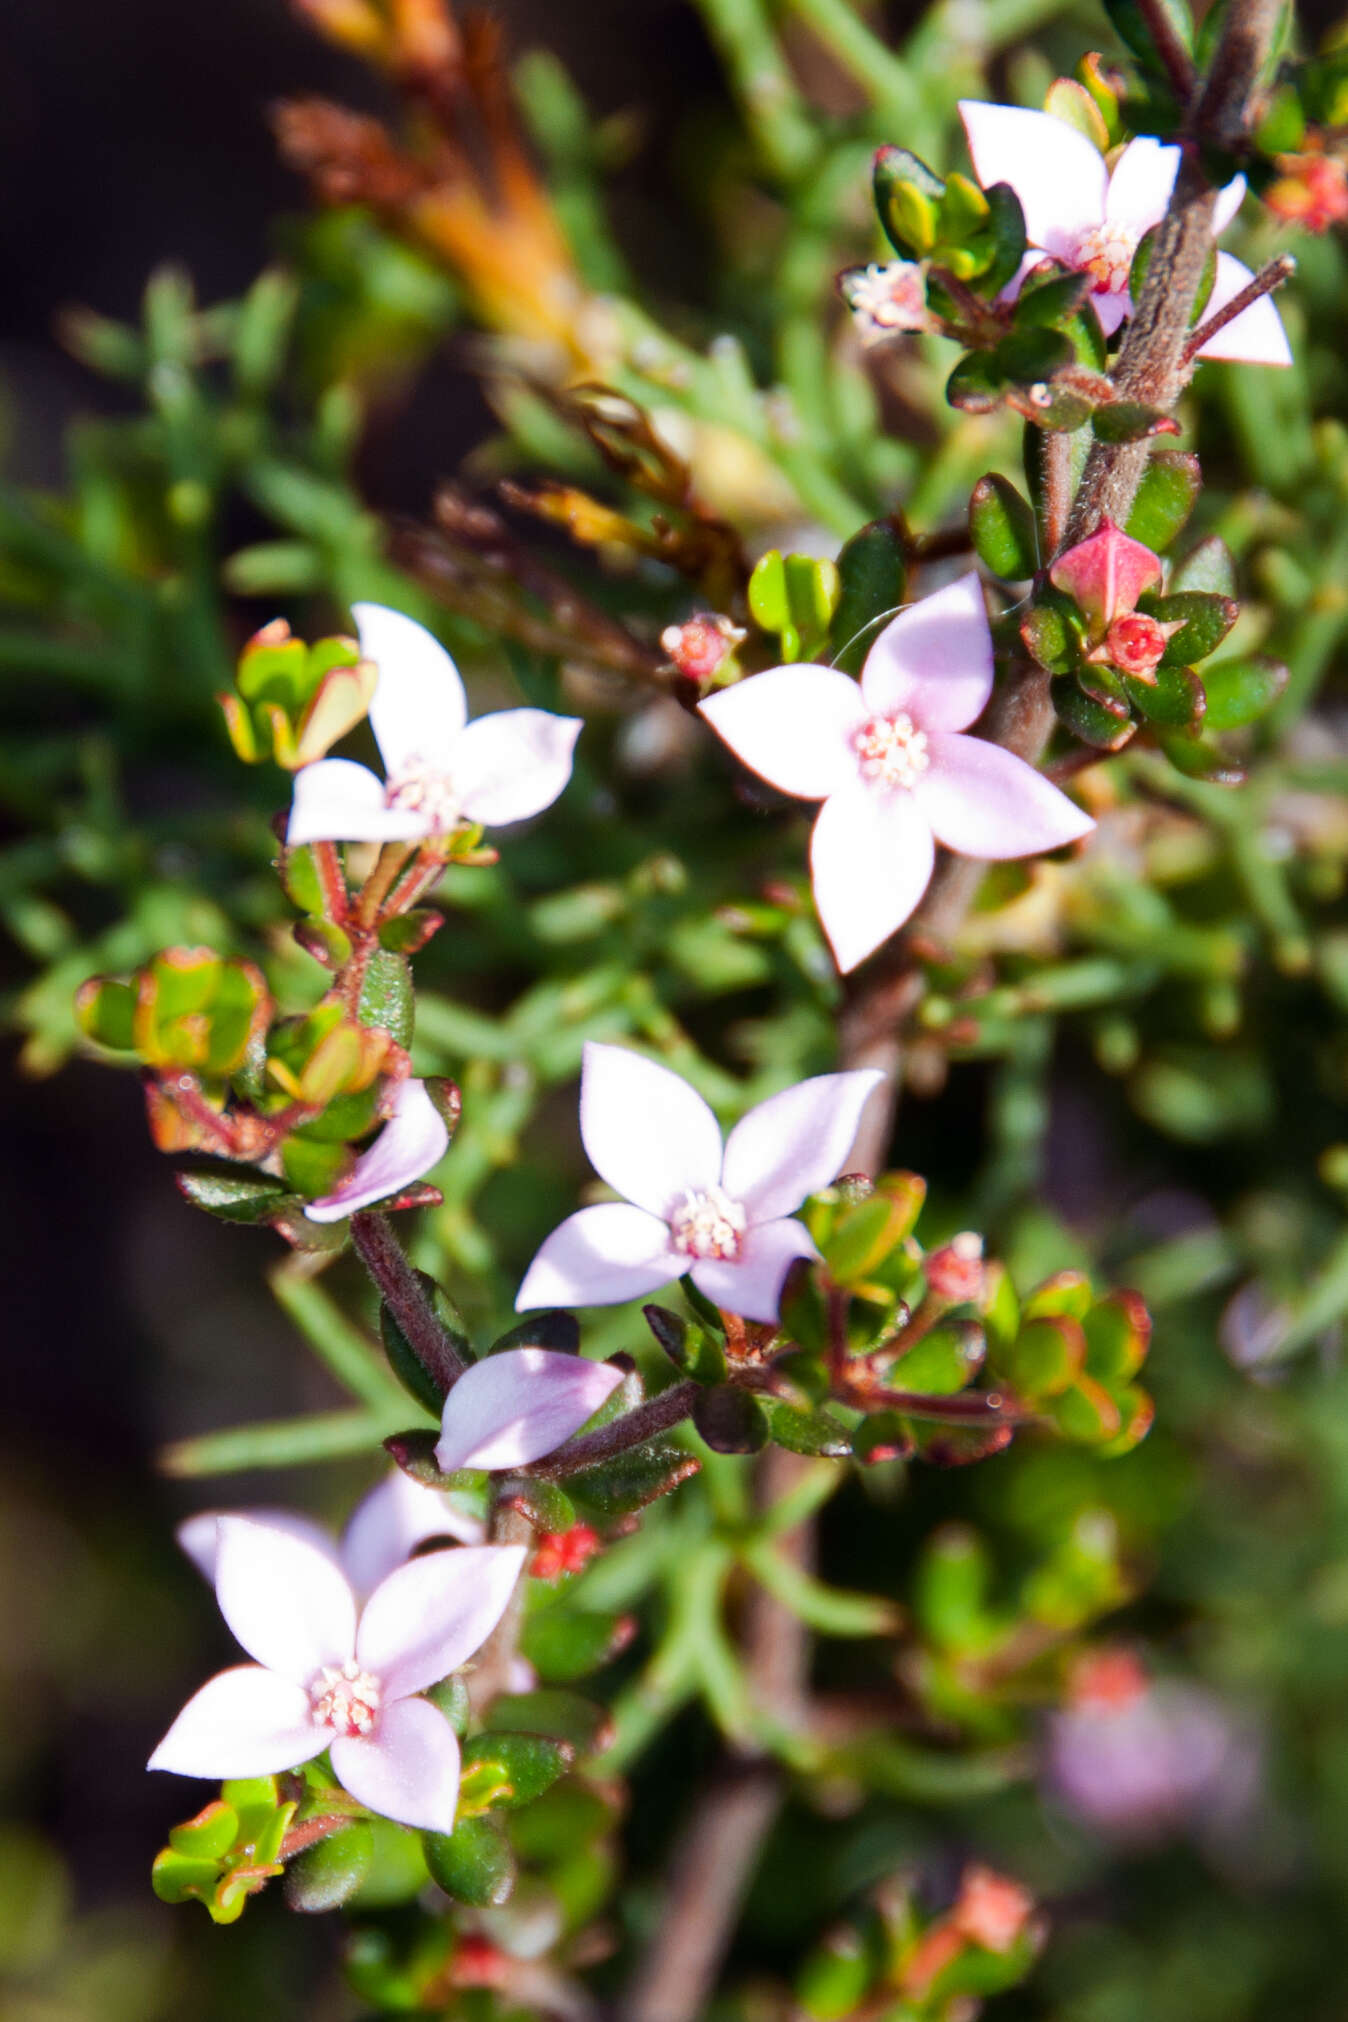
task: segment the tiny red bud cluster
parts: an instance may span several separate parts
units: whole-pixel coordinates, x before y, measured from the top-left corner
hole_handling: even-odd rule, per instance
[[[710,683],[727,657],[748,636],[743,628],[735,626],[728,618],[711,613],[697,615],[681,624],[671,625],[661,633],[661,646],[680,674],[701,687]]]
[[[1007,1952],[1020,1936],[1033,1910],[1033,1898],[1019,1884],[987,1867],[975,1864],[965,1871],[952,1917],[953,1924],[970,1941],[997,1954]]]
[[[1140,611],[1114,618],[1108,629],[1104,644],[1109,661],[1123,673],[1142,678],[1152,675],[1164,655],[1170,629],[1156,619]]]
[[[1091,1652],[1081,1658],[1072,1671],[1068,1691],[1069,1704],[1075,1709],[1093,1712],[1120,1712],[1144,1695],[1150,1687],[1146,1669],[1132,1652],[1121,1648],[1109,1648]]]
[[[510,1968],[510,1959],[482,1936],[470,1932],[461,1937],[455,1949],[450,1975],[454,1986],[461,1989],[477,1988],[500,1989],[507,1984]]]
[[[929,1290],[939,1298],[957,1303],[976,1300],[982,1292],[984,1280],[983,1239],[974,1232],[962,1232],[949,1243],[927,1255],[924,1268]]]
[[[1285,222],[1296,224],[1313,233],[1322,233],[1348,218],[1348,170],[1339,159],[1316,154],[1280,158],[1280,165],[1284,172],[1265,193],[1265,201],[1270,211]]]
[[[601,1539],[589,1525],[579,1524],[564,1532],[545,1534],[540,1538],[531,1569],[533,1578],[553,1580],[565,1574],[578,1573],[600,1549]]]

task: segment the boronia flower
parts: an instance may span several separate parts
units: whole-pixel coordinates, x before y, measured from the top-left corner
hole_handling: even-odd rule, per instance
[[[851,970],[909,918],[930,882],[936,842],[969,857],[994,860],[1031,855],[1076,840],[1094,827],[1090,819],[1036,770],[999,746],[961,733],[984,711],[993,684],[993,650],[980,581],[973,572],[898,614],[875,639],[858,683],[834,667],[804,663],[782,666],[751,677],[698,704],[702,713],[738,757],[773,786],[803,799],[823,801],[810,844],[816,908],[842,971]]]
[[[1181,160],[1181,150],[1147,137],[1133,139],[1119,153],[1111,172],[1104,156],[1084,134],[1049,113],[964,100],[959,108],[976,174],[984,189],[1000,182],[1009,184],[1022,204],[1028,246],[1094,278],[1093,306],[1107,336],[1134,312],[1128,277],[1140,241],[1164,217]],[[1246,308],[1202,347],[1200,358],[1288,366],[1292,354],[1278,312],[1266,296]],[[1231,301],[1253,277],[1250,270],[1231,255],[1218,251],[1213,291],[1203,313],[1206,318]],[[1219,193],[1212,226],[1216,237],[1231,223],[1245,195],[1245,180],[1238,176]],[[1037,264],[1033,251],[1022,266],[1021,277]]]
[[[436,1449],[437,1464],[445,1474],[464,1467],[494,1470],[521,1466],[549,1454],[583,1425],[623,1381],[622,1371],[612,1365],[535,1347],[525,1347],[489,1356],[471,1366],[454,1384],[445,1399],[440,1440]]]
[[[234,1511],[206,1510],[187,1518],[176,1530],[177,1541],[208,1581],[215,1582],[221,1524],[236,1517],[283,1530],[320,1550],[339,1566],[357,1594],[367,1595],[421,1546],[433,1539],[450,1539],[471,1545],[483,1542],[486,1525],[461,1496],[425,1487],[397,1468],[358,1503],[337,1542],[314,1518],[283,1508],[260,1507]]]
[[[408,1078],[398,1088],[393,1115],[370,1146],[356,1160],[347,1176],[328,1194],[307,1203],[304,1212],[309,1219],[321,1223],[335,1222],[379,1201],[389,1199],[421,1179],[444,1156],[450,1141],[449,1128],[422,1081]]]
[[[363,1607],[331,1554],[291,1531],[237,1516],[218,1519],[215,1587],[222,1614],[255,1664],[237,1666],[212,1678],[188,1703],[150,1759],[149,1768],[214,1779],[261,1776],[299,1767],[328,1749],[335,1774],[350,1794],[374,1812],[413,1827],[441,1832],[453,1830],[461,1756],[455,1732],[439,1709],[418,1695],[460,1666],[482,1645],[504,1613],[524,1562],[523,1547],[467,1546],[414,1558],[379,1582]]]
[[[795,1259],[819,1255],[807,1229],[791,1217],[806,1197],[837,1177],[851,1148],[866,1098],[883,1077],[876,1071],[845,1072],[810,1079],[758,1104],[733,1128],[723,1148],[720,1128],[709,1106],[682,1077],[624,1048],[591,1042],[584,1049],[580,1107],[581,1136],[593,1166],[624,1201],[588,1207],[569,1217],[543,1243],[520,1286],[516,1309],[617,1303],[641,1296],[689,1273],[698,1290],[720,1307],[753,1321],[776,1321],[784,1278]]]
[[[287,840],[293,845],[322,841],[416,841],[445,834],[463,819],[489,827],[521,821],[549,807],[568,782],[580,721],[529,708],[496,712],[468,724],[466,694],[453,660],[430,632],[403,614],[372,603],[353,606],[363,658],[377,662],[380,676],[367,712],[385,765],[385,781],[353,760],[325,758],[297,772]]]

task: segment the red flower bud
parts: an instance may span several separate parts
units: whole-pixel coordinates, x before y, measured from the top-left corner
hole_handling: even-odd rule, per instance
[[[679,672],[702,688],[710,682],[726,658],[747,636],[745,630],[732,624],[729,619],[709,612],[696,616],[681,624],[668,626],[661,634],[661,646]]]
[[[597,1533],[587,1525],[579,1524],[562,1533],[546,1534],[540,1538],[531,1569],[533,1577],[548,1580],[579,1572],[600,1549],[601,1541]]]
[[[956,1304],[976,1300],[982,1291],[984,1279],[983,1240],[974,1232],[963,1232],[953,1238],[951,1242],[927,1255],[924,1268],[929,1290],[939,1298]]]
[[[1116,1647],[1087,1652],[1074,1665],[1068,1684],[1068,1702],[1074,1709],[1095,1712],[1121,1712],[1149,1690],[1148,1676],[1139,1659],[1129,1650]]]
[[[1176,628],[1173,624],[1167,625],[1144,613],[1134,612],[1114,619],[1105,635],[1104,646],[1108,661],[1123,673],[1145,679],[1153,674],[1165,652],[1169,637]]]
[[[975,1864],[965,1871],[951,1921],[962,1935],[983,1948],[998,1953],[1006,1953],[1018,1939],[1033,1910],[1033,1898],[1019,1884],[987,1867]]]
[[[510,1960],[484,1937],[471,1933],[461,1936],[455,1949],[451,1965],[450,1976],[454,1986],[461,1989],[474,1988],[501,1989],[507,1984],[510,1970]]]
[[[1282,157],[1279,165],[1286,172],[1265,192],[1265,202],[1274,215],[1287,222],[1296,224],[1313,233],[1321,233],[1348,217],[1348,171],[1340,160],[1320,155]]]

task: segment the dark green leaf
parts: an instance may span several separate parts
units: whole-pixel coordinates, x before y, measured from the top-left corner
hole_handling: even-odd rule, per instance
[[[1031,578],[1038,566],[1038,536],[1033,510],[1014,485],[999,474],[989,473],[978,480],[971,497],[969,520],[972,542],[979,557],[993,573],[1010,582]]]
[[[692,1416],[697,1430],[708,1446],[720,1453],[750,1453],[759,1451],[767,1442],[769,1435],[768,1421],[762,1407],[751,1393],[729,1383],[699,1391],[694,1402]]]
[[[665,1495],[698,1470],[699,1463],[694,1456],[672,1445],[651,1443],[566,1478],[569,1494],[602,1516],[628,1514]]]
[[[475,1908],[497,1907],[508,1901],[515,1887],[516,1871],[515,1857],[500,1826],[489,1816],[462,1819],[451,1834],[426,1834],[423,1841],[427,1865],[434,1880],[454,1899]]]
[[[175,1179],[179,1190],[192,1204],[223,1220],[248,1225],[268,1223],[277,1208],[299,1206],[298,1200],[277,1181],[252,1174],[204,1171],[177,1173]]]
[[[1214,535],[1199,543],[1177,562],[1167,587],[1172,594],[1183,592],[1205,592],[1228,598],[1236,598],[1238,585],[1234,561],[1224,541]]]
[[[1203,683],[1191,668],[1163,664],[1155,670],[1155,679],[1151,682],[1127,675],[1119,678],[1136,712],[1150,723],[1170,729],[1197,730],[1204,720],[1206,701]]]
[[[1176,595],[1156,596],[1148,593],[1139,599],[1139,609],[1165,623],[1180,621],[1183,628],[1167,641],[1163,664],[1171,666],[1189,666],[1212,653],[1234,624],[1241,606],[1232,598],[1191,590]]]
[[[1093,432],[1099,440],[1108,443],[1122,443],[1153,437],[1159,434],[1179,434],[1179,426],[1173,417],[1160,410],[1141,402],[1115,401],[1095,408],[1091,418]]]
[[[284,1893],[288,1907],[300,1912],[321,1913],[342,1906],[364,1882],[373,1862],[373,1841],[370,1825],[357,1819],[301,1852],[286,1866]]]
[[[631,1616],[579,1610],[564,1604],[540,1610],[528,1618],[521,1637],[521,1649],[545,1684],[568,1684],[594,1671],[618,1654],[630,1641],[634,1625]]]
[[[1289,673],[1285,664],[1265,656],[1219,662],[1204,669],[1203,682],[1207,697],[1206,728],[1211,731],[1225,731],[1240,728],[1257,720],[1272,706],[1287,684]]]
[[[531,1802],[552,1786],[574,1763],[576,1750],[571,1742],[528,1732],[493,1731],[475,1736],[464,1744],[462,1761],[465,1774],[480,1762],[489,1761],[500,1766],[510,1794],[499,1801],[503,1808],[512,1809]]]
[[[386,1030],[398,1045],[405,1048],[410,1045],[413,1033],[415,1004],[411,971],[405,957],[380,948],[370,957],[359,999],[357,1015],[361,1024]]]
[[[861,528],[843,547],[837,559],[841,593],[829,628],[834,664],[849,673],[857,673],[879,630],[903,605],[907,592],[906,559],[901,535],[891,519],[879,519]]]
[[[1152,456],[1144,472],[1124,529],[1129,536],[1158,553],[1163,552],[1187,522],[1202,483],[1198,459],[1189,453],[1163,449]],[[1185,585],[1185,587],[1221,587],[1217,585]]]
[[[763,1399],[763,1407],[767,1414],[772,1441],[791,1452],[814,1457],[846,1458],[851,1452],[851,1434],[843,1423],[824,1410],[806,1410],[776,1399]]]
[[[1027,280],[1016,302],[1014,324],[1017,329],[1058,327],[1077,313],[1092,292],[1094,281],[1089,273],[1076,271],[1054,275],[1039,282]]]
[[[580,1326],[574,1315],[566,1311],[549,1309],[528,1316],[493,1342],[486,1353],[494,1355],[533,1345],[560,1354],[579,1354],[581,1343]]]
[[[1018,197],[1010,184],[998,183],[984,192],[989,208],[989,218],[978,240],[980,251],[986,243],[988,250],[988,264],[976,278],[975,284],[981,294],[995,298],[1013,278],[1019,269],[1025,251],[1026,239],[1023,211]]]
[[[543,1534],[557,1534],[571,1529],[576,1521],[576,1513],[570,1497],[554,1483],[526,1476],[502,1479],[497,1489],[497,1505],[514,1508],[523,1514],[536,1531]]]
[[[1187,737],[1181,734],[1160,734],[1159,741],[1166,757],[1185,776],[1223,785],[1234,786],[1241,784],[1245,776],[1243,768],[1229,759],[1219,747],[1206,738]]]
[[[945,390],[948,403],[964,412],[977,413],[990,412],[1001,401],[1005,388],[1005,381],[993,351],[985,350],[966,353],[957,363],[948,379]]]
[[[1144,71],[1152,78],[1169,87],[1168,74],[1158,54],[1148,15],[1136,0],[1105,0],[1105,9],[1117,34]],[[1191,13],[1184,0],[1157,0],[1157,4],[1185,49],[1192,53],[1194,45],[1194,31]]]
[[[1068,674],[1078,666],[1082,651],[1080,635],[1069,614],[1070,604],[1051,592],[1043,592],[1041,599],[1026,614],[1020,625],[1020,635],[1026,649],[1037,664],[1052,674]]]

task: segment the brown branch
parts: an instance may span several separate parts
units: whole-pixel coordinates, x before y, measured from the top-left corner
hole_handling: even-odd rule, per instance
[[[446,1394],[467,1367],[439,1319],[420,1278],[406,1256],[385,1214],[362,1210],[350,1218],[352,1242],[416,1356],[438,1387]]]
[[[1137,0],[1138,8],[1144,19],[1155,50],[1163,65],[1181,109],[1189,104],[1197,81],[1193,61],[1175,29],[1171,15],[1161,0]]]
[[[1255,302],[1279,287],[1296,272],[1297,264],[1294,254],[1284,253],[1265,265],[1242,290],[1193,331],[1184,348],[1182,363],[1189,364],[1212,338]]]
[[[779,1767],[771,1761],[727,1754],[721,1758],[699,1795],[676,1843],[660,1922],[621,2009],[622,2022],[693,2022],[704,2013],[764,1842],[780,1809],[785,1787]],[[756,1707],[787,1726],[805,1729],[810,1718],[807,1694],[810,1637],[800,1620],[757,1585],[746,1602],[742,1639],[749,1691]],[[785,1497],[809,1462],[775,1446],[763,1452],[758,1468],[756,1499],[761,1510],[773,1507]],[[813,1525],[806,1524],[780,1538],[777,1549],[805,1568],[813,1563]]]
[[[669,1430],[689,1416],[701,1387],[694,1381],[688,1380],[675,1384],[593,1432],[574,1439],[524,1471],[533,1476],[550,1480],[563,1479],[577,1471],[595,1466]]]

